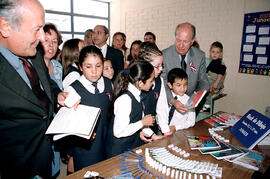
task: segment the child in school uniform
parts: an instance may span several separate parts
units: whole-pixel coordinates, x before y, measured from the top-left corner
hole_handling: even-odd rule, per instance
[[[144,111],[145,115],[150,114],[157,117],[156,123],[150,128],[144,128],[140,135],[141,139],[145,142],[150,142],[153,140],[161,139],[163,135],[161,135],[162,133],[166,136],[172,134],[169,128],[168,121],[168,113],[169,113],[167,100],[165,88],[163,79],[160,75],[163,69],[163,58],[162,53],[154,43],[148,42],[144,42],[139,46],[138,58],[147,61],[154,67],[155,77],[155,81],[153,87],[148,91],[143,91],[143,102],[145,106],[145,110]]]
[[[145,126],[149,126],[153,125],[154,120],[154,116],[150,115],[151,114],[143,116],[143,106],[140,102],[141,90],[148,91],[153,84],[154,80],[154,71],[153,67],[149,62],[143,61],[137,61],[132,63],[129,68],[124,70],[119,73],[114,83],[114,113],[113,117],[110,122],[107,139],[106,146],[106,153],[108,158],[112,157],[121,153],[122,153],[128,149],[132,149],[137,147],[143,144],[139,136],[141,129]]]
[[[112,66],[111,60],[107,59],[104,59],[104,65],[103,72],[103,76],[108,78],[111,79],[113,78],[114,74],[114,70]]]
[[[67,91],[71,92],[72,89],[81,96],[81,104],[96,107],[101,109],[100,117],[96,125],[95,130],[96,134],[94,139],[92,141],[81,138],[76,139],[75,146],[72,150],[75,172],[85,167],[96,163],[101,161],[105,159],[105,142],[107,131],[107,112],[111,101],[112,91],[112,85],[110,80],[106,77],[102,77],[103,69],[103,56],[101,52],[97,47],[93,46],[85,46],[81,51],[79,57],[79,63],[80,69],[83,74],[80,78],[71,84]]]
[[[186,72],[182,69],[178,68],[173,68],[175,69],[170,70],[167,77],[168,79],[168,84],[167,84],[171,90],[174,98],[175,99],[179,100],[180,102],[184,104],[188,101],[189,97],[185,92],[187,91],[188,81],[188,77]],[[194,109],[190,109],[186,112],[184,114],[180,113],[175,110],[174,106],[171,106],[169,113],[169,118],[168,122],[172,131],[175,131],[188,128],[193,126],[195,125],[195,121],[196,115]]]

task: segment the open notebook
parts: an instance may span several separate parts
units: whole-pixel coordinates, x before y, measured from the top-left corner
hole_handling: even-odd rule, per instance
[[[96,123],[99,118],[100,113],[100,109],[99,108],[83,105],[78,105],[77,109],[75,110],[72,108],[62,107],[58,112],[52,121],[46,132],[46,134],[54,134],[53,140],[57,140],[69,135],[74,135],[88,139],[90,139],[90,138],[95,127]]]

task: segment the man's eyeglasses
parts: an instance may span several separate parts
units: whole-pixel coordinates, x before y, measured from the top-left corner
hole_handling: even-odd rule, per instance
[[[102,31],[97,31],[95,32],[94,30],[92,34],[95,35],[95,34],[100,35],[103,33],[105,33],[105,31],[101,32]]]

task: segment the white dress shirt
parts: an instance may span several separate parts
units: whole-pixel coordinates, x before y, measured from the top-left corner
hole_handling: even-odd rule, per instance
[[[92,84],[92,82],[87,79],[86,78],[83,74],[82,76],[80,76],[78,80],[82,83],[82,84],[90,93],[95,94],[95,88]],[[101,77],[97,82],[97,87],[100,93],[102,93],[104,90],[105,88],[104,79],[101,75]],[[73,90],[75,92],[76,92],[74,88],[72,86],[68,86],[65,90],[67,92],[71,92]]]
[[[113,132],[114,136],[118,138],[130,136],[137,132],[139,130],[143,127],[142,121],[141,120],[136,122],[137,123],[130,123],[130,116],[129,116],[131,112],[132,102],[131,98],[126,94],[124,94],[119,97],[116,100],[114,104],[114,115],[115,115],[113,127]],[[141,92],[141,91],[136,88],[135,86],[130,83],[129,83],[128,87],[128,91],[132,93],[137,101],[140,102],[140,98],[139,96]]]
[[[156,111],[156,118],[157,122],[161,129],[162,133],[165,133],[170,131],[168,123],[169,108],[167,100],[166,92],[165,90],[164,81],[162,77],[160,77],[161,79],[161,86],[160,95],[157,102]],[[144,128],[143,131],[145,133],[149,136],[153,135],[154,132],[149,128]],[[151,88],[154,89],[155,87],[155,83],[154,86]]]
[[[80,78],[81,75],[76,71],[73,71],[69,73],[64,79],[62,83],[63,87],[63,88],[65,91],[67,87],[75,81]],[[72,66],[78,69],[78,66],[74,63],[73,62]]]
[[[173,115],[172,119],[170,123],[170,126],[175,126],[177,132],[177,130],[185,129],[191,127],[195,125],[195,121],[196,115],[194,109],[190,110],[189,110],[183,114],[178,112],[176,109]],[[184,94],[183,96],[177,95],[177,100],[184,104],[188,101],[189,97],[188,95]],[[173,97],[175,97],[176,96],[172,91]]]
[[[95,46],[98,47],[100,49],[102,53],[104,58],[106,57],[107,50],[107,46],[109,46],[105,43],[106,44],[101,47]]]

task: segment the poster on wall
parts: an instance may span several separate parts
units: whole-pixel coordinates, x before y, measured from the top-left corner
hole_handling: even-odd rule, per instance
[[[239,73],[243,73],[257,75],[270,76],[270,10],[265,12],[261,12],[251,13],[245,14],[244,19],[243,31],[242,38],[241,51],[240,58]]]

